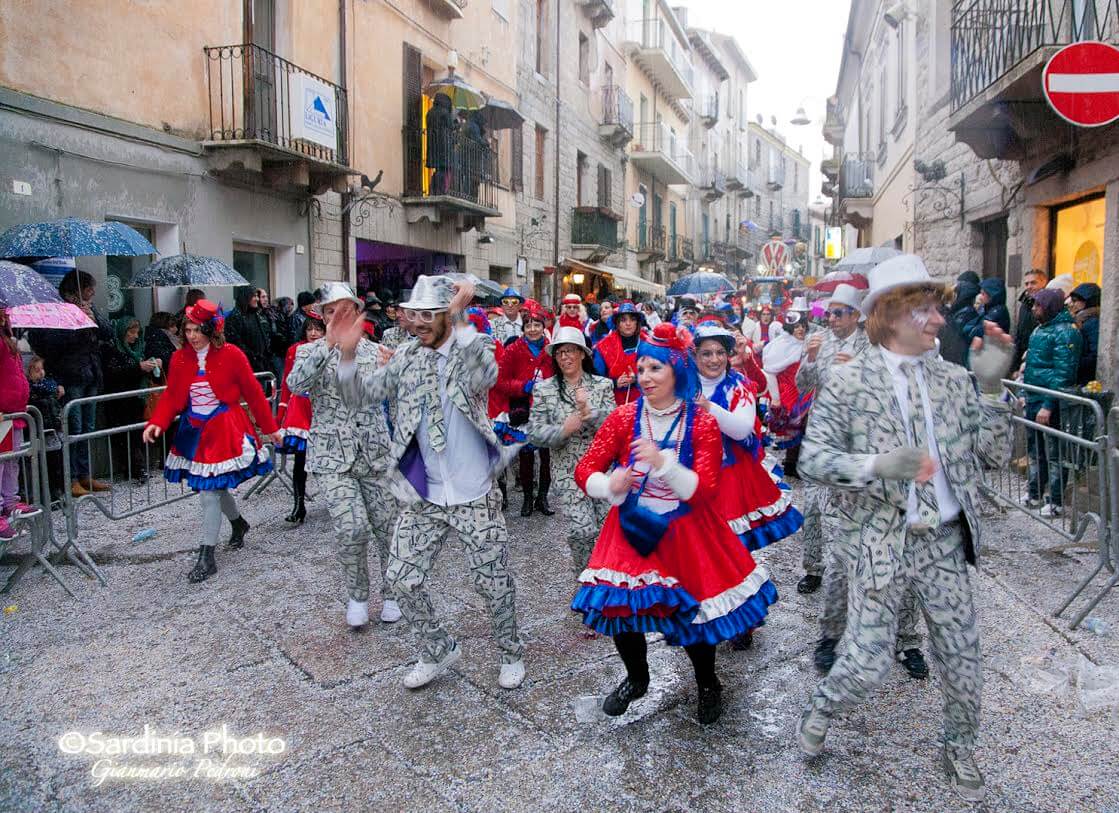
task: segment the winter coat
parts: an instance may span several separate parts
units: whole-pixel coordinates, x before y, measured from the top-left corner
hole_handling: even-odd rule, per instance
[[[97,327],[78,330],[37,329],[28,331],[28,338],[33,352],[44,359],[46,374],[68,389],[77,386],[93,386],[99,393],[103,386],[103,375],[101,361],[101,343],[113,340],[112,326],[96,308],[91,308]]]
[[[177,349],[171,339],[163,329],[149,325],[144,332],[144,338],[147,356],[161,360],[162,364],[162,370],[165,372],[169,370],[171,357]],[[163,380],[153,381],[154,385],[161,385],[165,383]]]
[[[1078,365],[1077,384],[1082,386],[1095,379],[1097,370],[1097,359],[1099,340],[1100,312],[1099,307],[1090,307],[1082,310],[1073,318],[1081,333],[1082,341],[1082,348]]]
[[[500,363],[496,388],[503,397],[507,398],[511,424],[520,425],[527,421],[532,400],[531,391],[538,381],[550,378],[555,374],[553,361],[547,350],[541,349],[539,355],[534,356],[529,347],[527,339],[521,336],[505,347]]]
[[[1075,385],[1081,356],[1082,338],[1068,311],[1063,309],[1050,321],[1037,327],[1031,335],[1025,362],[1024,383],[1053,390],[1061,390]],[[1027,407],[1033,409],[1042,408],[1052,410],[1058,405],[1056,399],[1027,391],[1026,396]]]
[[[0,413],[10,414],[25,411],[28,404],[29,386],[22,364],[22,358],[18,352],[13,352],[4,344],[0,342]]]
[[[1015,354],[1011,368],[1012,372],[1019,369],[1027,351],[1030,337],[1038,323],[1033,314],[1033,299],[1026,291],[1019,296],[1019,308],[1014,333]]]
[[[1005,332],[1010,333],[1010,315],[1006,303],[1006,288],[1002,280],[995,278],[989,278],[982,281],[980,288],[988,296],[990,301],[979,310],[982,320],[995,322]]]
[[[258,308],[254,310],[236,309],[226,321],[225,332],[227,342],[235,345],[243,351],[254,371],[259,372],[272,371],[272,329],[271,322],[263,310]]]
[[[940,354],[947,361],[966,367],[971,342],[974,338],[984,336],[983,319],[974,307],[974,301],[980,290],[978,285],[974,285],[968,281],[958,282],[956,298],[949,310],[945,327],[941,330],[939,338],[941,343]]]
[[[29,391],[28,404],[38,409],[43,417],[43,424],[44,430],[53,430],[60,433],[62,405],[58,395],[58,382],[51,378],[45,377],[39,381],[29,385]]]

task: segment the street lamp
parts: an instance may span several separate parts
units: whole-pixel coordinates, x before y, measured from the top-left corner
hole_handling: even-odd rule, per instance
[[[811,124],[811,121],[807,115],[805,107],[802,105],[797,108],[795,116],[790,121],[791,124],[795,126],[805,126]]]

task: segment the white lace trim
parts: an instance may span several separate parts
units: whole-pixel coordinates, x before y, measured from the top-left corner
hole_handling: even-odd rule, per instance
[[[638,588],[656,584],[668,587],[675,587],[680,583],[675,578],[663,576],[656,571],[650,571],[637,575],[633,575],[622,572],[604,568],[594,569],[587,568],[579,575],[579,581],[585,584],[594,584],[600,582],[615,586],[629,588]]]
[[[267,449],[257,447],[248,435],[243,438],[242,454],[240,456],[216,463],[198,463],[190,460],[173,452],[169,453],[165,463],[165,468],[175,470],[184,470],[195,476],[212,477],[235,471],[241,471],[253,464],[267,462],[269,458]]]
[[[285,427],[280,430],[285,437],[296,437],[304,439],[310,439],[310,435],[309,430],[297,427]]]
[[[778,501],[768,506],[763,506],[740,517],[730,521],[731,529],[737,534],[745,533],[751,529],[751,523],[764,519],[771,519],[785,512],[792,503],[791,492],[782,490]]]
[[[769,579],[768,572],[759,564],[742,583],[717,595],[700,602],[700,608],[692,622],[693,625],[707,623],[715,619],[726,616],[744,604],[757,593]]]

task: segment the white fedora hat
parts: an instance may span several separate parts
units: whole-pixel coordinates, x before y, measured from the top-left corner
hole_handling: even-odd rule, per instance
[[[352,302],[361,308],[364,308],[365,303],[355,295],[353,291],[347,283],[341,282],[329,282],[320,287],[321,300],[319,304],[319,308],[325,308],[326,305],[341,301],[348,301]]]
[[[448,276],[421,275],[417,279],[408,300],[400,303],[399,307],[414,310],[421,310],[440,311],[447,310],[454,295],[454,283]]]
[[[836,287],[831,297],[826,301],[826,305],[838,304],[846,306],[860,312],[860,321],[865,321],[865,314],[861,310],[862,296],[860,290],[849,284],[843,283]]]
[[[571,326],[561,326],[553,334],[551,341],[547,344],[545,348],[550,355],[554,356],[555,349],[564,344],[570,344],[579,347],[588,357],[592,355],[592,350],[587,346],[584,334],[578,328]]]
[[[911,254],[902,254],[880,263],[868,273],[869,288],[861,303],[863,313],[869,315],[879,297],[886,292],[905,287],[935,284],[922,260],[918,256]]]

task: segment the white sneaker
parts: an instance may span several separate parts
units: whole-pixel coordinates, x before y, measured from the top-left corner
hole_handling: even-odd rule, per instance
[[[362,627],[369,621],[368,610],[368,603],[366,602],[349,599],[346,611],[346,621],[348,625],[355,629]]]
[[[387,623],[395,623],[401,619],[402,613],[397,602],[393,600],[384,600],[380,616],[381,621]]]
[[[1028,508],[1037,508],[1043,505],[1042,500],[1033,498],[1028,495],[1021,497],[1019,501],[1021,506]]]
[[[1039,513],[1041,517],[1054,518],[1061,517],[1063,513],[1062,507],[1050,503],[1048,503],[1042,507]]]
[[[461,658],[462,652],[461,648],[456,644],[452,650],[438,663],[427,663],[422,661],[418,662],[408,674],[404,677],[402,682],[405,688],[412,689],[417,689],[425,686],[456,663]]]
[[[519,687],[522,683],[525,677],[525,668],[523,660],[518,660],[517,662],[509,664],[502,664],[499,676],[499,685],[505,689],[514,689]]]

